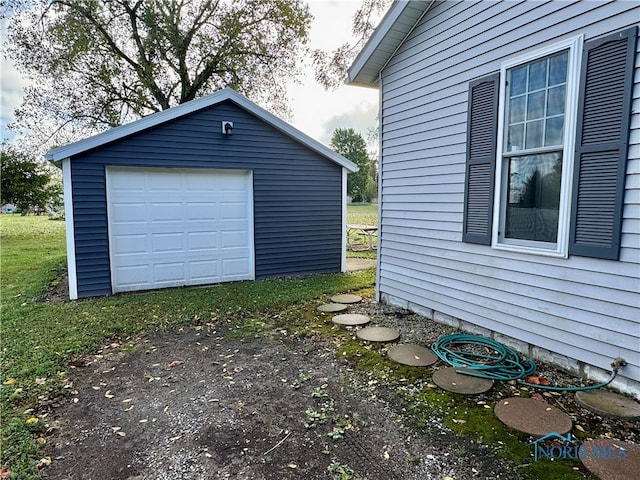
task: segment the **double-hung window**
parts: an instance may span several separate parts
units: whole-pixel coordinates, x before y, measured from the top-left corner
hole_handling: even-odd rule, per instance
[[[563,256],[567,254],[567,244],[571,175],[573,158],[576,102],[570,99],[577,97],[577,80],[576,69],[578,64],[580,37],[545,50],[542,54],[536,53],[504,63],[501,73],[500,106],[498,137],[498,165],[496,205],[498,214],[495,218],[493,243],[496,248],[537,252]]]
[[[469,91],[466,169],[462,241],[491,246],[496,249],[563,257],[575,255],[618,260],[620,252],[626,164],[628,156],[631,109],[638,29],[634,26],[584,43],[581,35],[504,61],[499,72],[470,82]]]

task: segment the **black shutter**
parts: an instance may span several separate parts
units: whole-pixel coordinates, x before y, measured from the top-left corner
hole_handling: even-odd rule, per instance
[[[496,156],[497,128],[499,83],[499,75],[497,73],[470,83],[469,90],[468,118],[467,127],[467,148],[465,190],[463,235],[461,239],[465,242],[487,245],[491,244],[492,217]]]
[[[628,149],[636,38],[636,26],[626,30],[585,43],[582,60],[572,201],[572,217],[569,247],[569,253],[575,255],[617,260],[619,256],[626,165]]]

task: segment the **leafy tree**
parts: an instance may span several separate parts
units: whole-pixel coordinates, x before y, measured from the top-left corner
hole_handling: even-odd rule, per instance
[[[343,129],[338,128],[334,131],[331,141],[331,148],[335,151],[356,164],[359,168],[358,172],[349,173],[347,179],[347,192],[352,198],[354,202],[363,202],[371,200],[371,193],[376,191],[376,186],[371,184],[375,181],[375,166],[368,154],[366,148],[366,144],[361,134],[357,133],[353,128]]]
[[[43,165],[26,155],[9,148],[0,151],[0,204],[15,204],[22,215],[26,215],[30,210],[43,211],[48,207],[61,205],[60,198],[62,194],[62,187],[59,181],[56,181]]]
[[[335,89],[344,83],[348,69],[358,53],[364,46],[373,32],[381,15],[391,3],[391,0],[363,0],[361,5],[354,15],[352,22],[352,32],[356,42],[348,42],[344,43],[330,53],[317,49],[312,52],[312,59],[315,69],[316,80],[327,89]]]
[[[307,41],[312,16],[303,0],[20,0],[20,6],[11,16],[5,53],[32,84],[26,88],[22,106],[17,111],[13,129],[24,130],[44,141],[49,140],[58,144],[80,135],[118,125],[151,113],[160,111],[228,86],[277,111],[284,111],[286,83],[299,71],[300,53]]]

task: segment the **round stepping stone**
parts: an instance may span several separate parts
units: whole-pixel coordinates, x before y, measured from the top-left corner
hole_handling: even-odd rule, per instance
[[[362,297],[357,295],[349,294],[338,294],[340,295],[335,295],[331,297],[331,301],[335,303],[350,304],[357,303],[361,301],[362,301]]]
[[[640,479],[638,468],[640,456],[640,445],[633,444],[612,439],[600,438],[582,443],[580,447],[580,459],[588,470],[602,480],[627,480]]]
[[[390,348],[388,352],[388,357],[395,362],[406,365],[415,366],[427,366],[431,365],[437,361],[438,357],[429,349],[419,345],[409,344],[404,344]]]
[[[433,382],[445,390],[456,393],[469,395],[478,394],[485,392],[492,388],[494,382],[491,379],[481,378],[456,372],[465,370],[465,369],[453,367],[448,367],[437,370],[433,375]]]
[[[334,303],[328,303],[330,304],[325,304],[321,305],[318,307],[318,311],[326,313],[334,313],[346,310],[348,306],[344,304]]]
[[[391,328],[385,327],[369,327],[361,329],[357,332],[357,337],[363,340],[374,342],[388,342],[396,340],[399,338],[400,334],[397,330]]]
[[[522,432],[537,436],[544,436],[553,432],[563,435],[569,432],[572,427],[572,423],[571,419],[567,414],[543,401],[527,398],[511,397],[498,402],[494,410],[494,412],[499,419],[508,426]]]
[[[586,408],[599,415],[614,417],[619,417],[629,419],[635,419],[640,418],[640,404],[632,399],[606,390],[591,390],[589,391],[579,391],[575,393],[575,398],[578,403]]]
[[[332,322],[338,325],[347,326],[357,326],[366,324],[370,322],[371,318],[365,315],[361,314],[341,314],[333,317]]]

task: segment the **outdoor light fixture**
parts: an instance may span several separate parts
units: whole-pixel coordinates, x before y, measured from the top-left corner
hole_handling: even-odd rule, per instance
[[[232,130],[234,126],[233,122],[229,121],[222,121],[222,134],[229,135],[231,135],[232,131]]]

